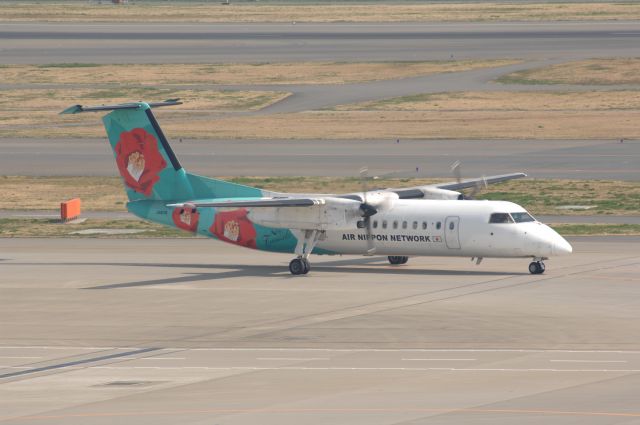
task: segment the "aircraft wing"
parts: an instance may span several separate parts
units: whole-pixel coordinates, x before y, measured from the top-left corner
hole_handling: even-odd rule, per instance
[[[386,189],[386,191],[397,193],[400,199],[419,199],[425,197],[425,192],[429,192],[435,189],[454,191],[477,186],[479,184],[492,184],[525,177],[528,175],[522,173],[514,173],[510,174],[498,175],[480,178],[468,179],[458,182],[451,182],[413,187],[394,189]]]
[[[292,198],[284,197],[282,198],[261,198],[241,200],[229,199],[231,200],[197,200],[178,203],[168,204],[167,207],[194,208],[206,207],[225,208],[249,208],[272,207],[308,207],[316,205],[321,205],[325,203],[325,199],[321,198]]]

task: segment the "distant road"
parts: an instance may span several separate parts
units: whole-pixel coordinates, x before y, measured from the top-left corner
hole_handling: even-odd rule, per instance
[[[401,140],[399,144],[394,140],[200,140],[196,141],[185,139],[182,143],[172,138],[172,145],[183,165],[190,171],[210,176],[356,176],[363,165],[367,165],[373,175],[391,174],[398,177],[450,177],[449,165],[461,159],[465,177],[522,171],[535,178],[563,178],[640,180],[640,141],[628,141],[622,144],[615,140],[550,140]],[[108,143],[103,139],[1,139],[0,144],[0,169],[2,175],[116,175],[116,167]]]
[[[640,56],[640,22],[553,22],[549,23],[460,23],[438,24],[431,23],[365,24],[98,24],[54,24],[32,23],[3,24],[0,30],[0,64],[25,63],[86,62],[93,63],[162,63],[255,62],[334,60],[350,61],[411,60],[441,60],[453,58],[570,58],[604,56]]]

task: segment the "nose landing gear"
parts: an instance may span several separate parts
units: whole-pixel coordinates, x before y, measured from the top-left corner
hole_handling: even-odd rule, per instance
[[[541,260],[537,260],[539,261],[534,261],[529,264],[528,268],[530,273],[533,274],[540,274],[544,273],[545,269],[545,265],[543,261]]]

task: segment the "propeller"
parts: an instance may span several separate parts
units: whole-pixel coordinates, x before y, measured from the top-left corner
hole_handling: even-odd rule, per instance
[[[487,188],[488,184],[484,176],[482,176],[482,179],[476,183],[471,191],[468,195],[463,195],[463,199],[469,200],[473,200],[478,193],[482,190]],[[461,162],[456,160],[451,166],[451,170],[454,175],[458,184],[462,182]]]
[[[372,236],[371,222],[370,217],[374,215],[378,212],[376,208],[367,202],[367,197],[368,187],[367,182],[368,178],[368,169],[364,167],[360,170],[360,174],[363,196],[363,201],[359,207],[365,226],[367,238],[367,255],[373,255],[376,250]]]

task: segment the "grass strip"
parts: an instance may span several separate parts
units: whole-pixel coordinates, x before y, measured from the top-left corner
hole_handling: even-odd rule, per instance
[[[551,179],[523,179],[490,186],[478,195],[479,199],[511,201],[523,206],[535,215],[640,215],[640,182],[629,181]],[[57,210],[61,201],[75,197],[81,198],[84,210],[101,211],[124,211],[127,200],[119,177],[41,177],[5,176],[0,178],[0,209],[15,210]],[[361,191],[361,183],[358,177],[220,177],[234,182],[280,192],[315,193],[346,193]],[[452,179],[430,179],[407,177],[383,178],[370,182],[369,188],[401,188],[447,181]],[[566,210],[557,208],[574,205],[590,207],[584,210]]]

